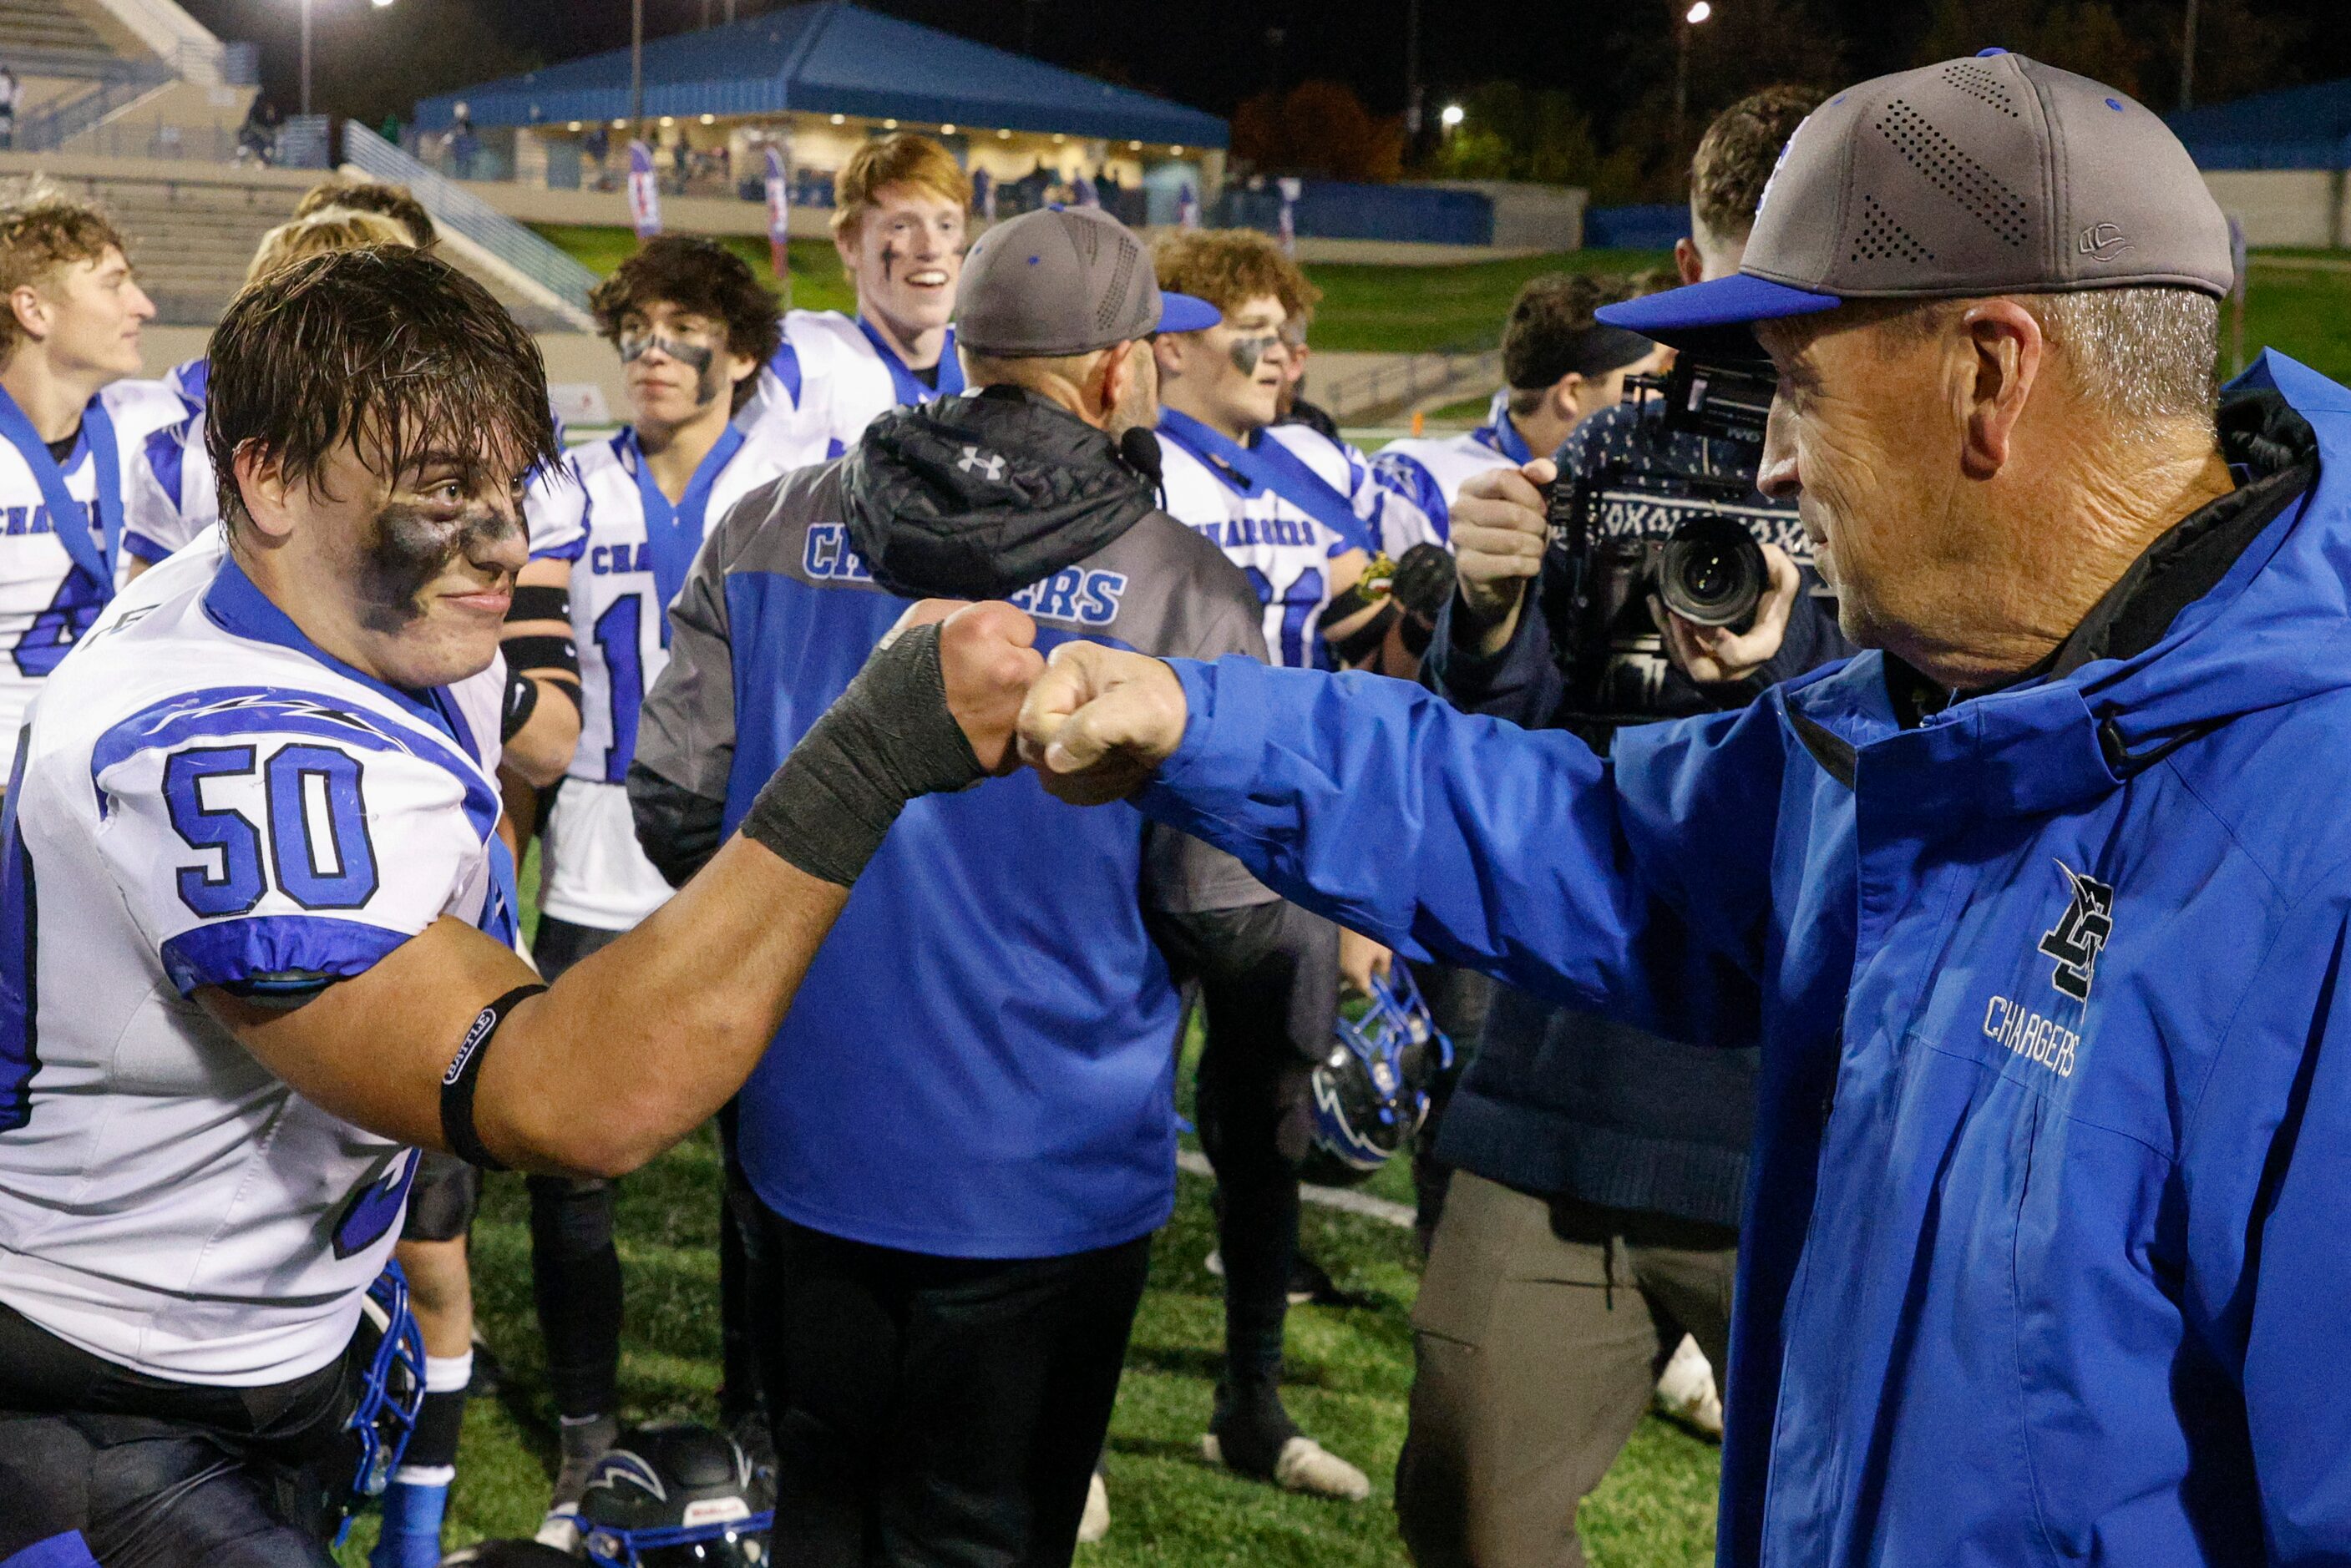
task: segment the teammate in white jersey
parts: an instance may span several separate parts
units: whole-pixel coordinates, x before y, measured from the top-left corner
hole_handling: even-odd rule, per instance
[[[536,537],[542,512],[564,506],[587,514],[586,549],[572,567],[569,614],[586,705],[580,742],[544,827],[536,962],[549,980],[634,926],[669,898],[672,888],[639,848],[623,781],[634,753],[641,701],[669,660],[668,610],[705,535],[747,492],[799,466],[772,425],[745,431],[730,422],[778,341],[776,303],[738,255],[705,239],[665,235],[651,241],[599,285],[590,301],[599,327],[620,352],[631,424],[570,454],[574,483],[525,501]],[[564,1520],[577,1510],[591,1467],[616,1438],[621,1271],[613,1241],[612,1184],[531,1177],[534,1287],[563,1445],[547,1540],[569,1544]],[[729,1393],[739,1400],[755,1391],[747,1370],[737,1367]]]
[[[139,381],[141,327],[155,309],[134,278],[122,238],[99,209],[37,183],[0,207],[0,288],[8,307],[0,317],[0,736],[12,743],[34,693],[113,597],[125,520],[125,500],[147,435],[179,417],[180,400],[158,383]]]
[[[1196,231],[1164,237],[1154,249],[1161,287],[1207,300],[1224,313],[1220,325],[1198,332],[1162,335],[1155,340],[1163,410],[1159,426],[1167,509],[1218,545],[1247,574],[1266,606],[1265,636],[1276,662],[1293,667],[1332,667],[1332,636],[1341,640],[1378,617],[1378,607],[1367,605],[1322,625],[1332,602],[1356,586],[1385,547],[1384,512],[1394,507],[1399,538],[1413,532],[1408,504],[1373,483],[1360,455],[1301,425],[1273,427],[1289,353],[1280,333],[1286,320],[1311,309],[1314,295],[1295,265],[1266,236],[1245,231]]]
[[[1562,273],[1539,275],[1521,287],[1507,317],[1500,342],[1505,385],[1493,400],[1486,421],[1471,431],[1446,437],[1411,437],[1388,443],[1372,462],[1379,483],[1414,503],[1443,535],[1449,536],[1451,507],[1463,482],[1475,473],[1553,455],[1583,419],[1622,401],[1626,378],[1656,372],[1668,360],[1669,351],[1644,337],[1595,321],[1594,310],[1641,290],[1642,280]]]
[[[484,1164],[610,1176],[634,1167],[707,1118],[757,1062],[856,874],[905,798],[1001,767],[1020,692],[1040,667],[1015,611],[989,605],[896,633],[707,866],[655,919],[545,989],[512,947],[513,881],[496,835],[499,630],[526,550],[518,502],[522,474],[557,455],[537,349],[486,291],[427,254],[382,246],[308,259],[234,301],[214,336],[208,444],[234,484],[220,556],[192,549],[131,589],[122,612],[63,665],[25,732],[0,828],[0,1559],[47,1541],[84,1546],[110,1567],[326,1568],[323,1532],[349,1472],[345,1357],[363,1293],[392,1246],[420,1145]]]
[[[971,181],[943,145],[926,137],[901,131],[865,142],[846,161],[835,180],[834,243],[857,295],[856,315],[794,309],[785,317],[781,341],[758,380],[757,395],[737,416],[745,430],[760,429],[799,465],[831,461],[850,450],[872,417],[885,410],[965,389],[950,323],[967,238]]]

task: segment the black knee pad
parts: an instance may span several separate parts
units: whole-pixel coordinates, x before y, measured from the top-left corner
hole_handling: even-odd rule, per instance
[[[411,1188],[402,1232],[403,1241],[450,1241],[467,1234],[480,1195],[480,1170],[454,1156],[431,1151],[421,1153],[419,1169]]]
[[[536,1176],[527,1179],[534,1246],[550,1246],[568,1257],[601,1252],[613,1246],[616,1188],[613,1182],[601,1179],[574,1179]]]

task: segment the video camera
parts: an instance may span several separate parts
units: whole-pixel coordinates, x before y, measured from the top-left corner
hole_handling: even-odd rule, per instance
[[[1685,711],[1667,694],[1662,643],[1647,607],[1651,596],[1695,626],[1745,628],[1770,582],[1767,563],[1750,528],[1725,511],[1751,500],[1776,378],[1768,361],[1683,352],[1665,375],[1629,378],[1625,403],[1636,409],[1630,442],[1607,445],[1603,460],[1552,483],[1548,495],[1549,553],[1539,601],[1551,630],[1553,653],[1568,686],[1568,722],[1612,725]],[[1654,512],[1679,517],[1667,533],[1604,524],[1604,515]]]

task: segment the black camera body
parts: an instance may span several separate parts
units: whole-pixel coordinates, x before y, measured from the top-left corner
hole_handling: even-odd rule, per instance
[[[1625,386],[1634,439],[1612,447],[1607,457],[1552,483],[1548,499],[1549,552],[1539,602],[1567,689],[1568,722],[1609,726],[1702,709],[1687,691],[1677,696],[1649,604],[1652,597],[1696,626],[1747,628],[1769,583],[1769,568],[1751,528],[1730,513],[1750,510],[1774,379],[1767,362],[1683,354],[1665,376],[1632,378]],[[1708,444],[1728,442],[1738,459],[1728,469],[1708,461]],[[1664,531],[1608,526],[1609,522],[1673,519]]]

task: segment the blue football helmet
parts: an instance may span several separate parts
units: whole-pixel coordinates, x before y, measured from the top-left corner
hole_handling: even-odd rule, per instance
[[[585,1557],[600,1568],[684,1568],[688,1564],[728,1568],[761,1568],[769,1562],[773,1509],[771,1481],[730,1438],[705,1427],[682,1423],[655,1426],[626,1433],[592,1468],[577,1515]]]
[[[1369,1005],[1357,1019],[1340,1013],[1332,1047],[1311,1074],[1316,1144],[1301,1170],[1305,1179],[1323,1185],[1346,1185],[1364,1180],[1410,1143],[1427,1114],[1430,1089],[1453,1059],[1453,1044],[1437,1026],[1404,961],[1396,960],[1385,982],[1374,978]]]
[[[411,1309],[405,1275],[396,1262],[388,1262],[384,1272],[368,1288],[356,1342],[362,1363],[359,1399],[345,1427],[356,1442],[358,1459],[346,1507],[348,1511],[382,1494],[412,1437],[425,1392],[425,1354],[421,1330]]]

